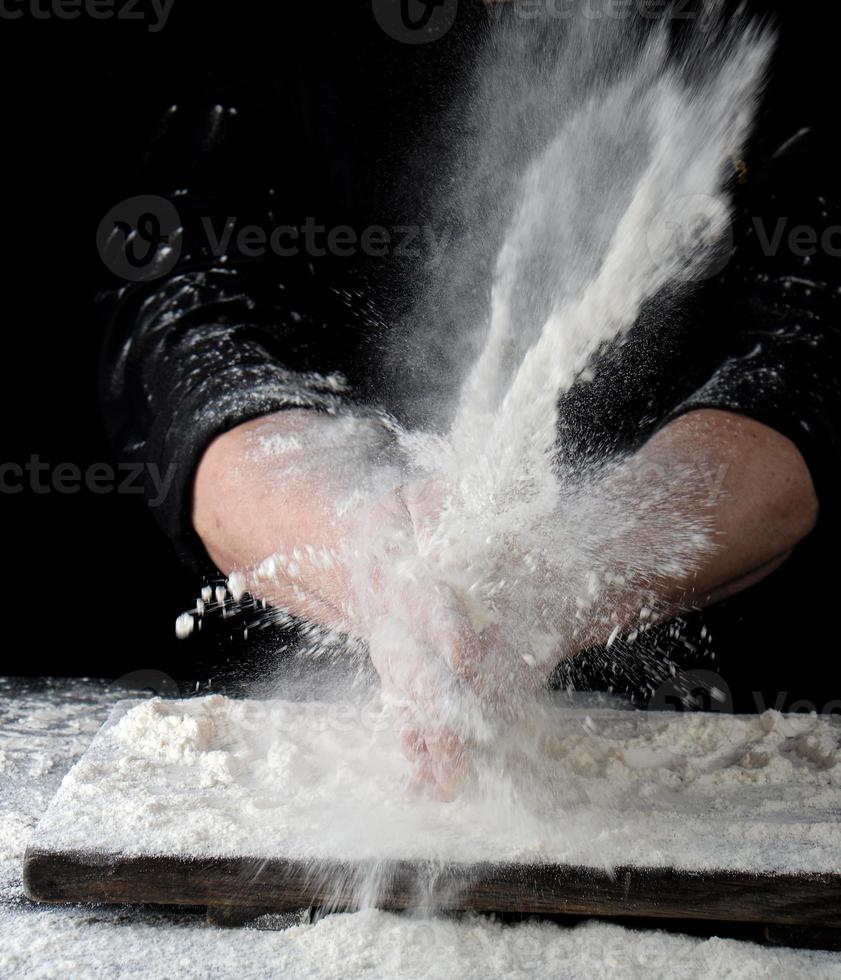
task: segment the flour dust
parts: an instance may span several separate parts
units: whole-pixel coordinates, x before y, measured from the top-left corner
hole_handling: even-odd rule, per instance
[[[456,792],[486,799],[495,821],[551,820],[560,787],[544,782],[540,747],[524,748],[529,719],[546,719],[546,679],[555,664],[588,646],[645,630],[669,612],[660,606],[662,583],[688,577],[714,546],[709,515],[716,498],[704,460],[685,460],[654,476],[640,469],[633,455],[621,455],[573,468],[558,453],[560,395],[587,380],[601,351],[622,341],[645,307],[681,303],[726,248],[730,214],[727,180],[747,138],[773,39],[755,24],[698,23],[675,54],[666,23],[581,15],[562,19],[499,18],[489,33],[471,92],[461,175],[445,206],[461,208],[462,239],[434,286],[441,325],[457,323],[464,336],[453,348],[472,351],[470,364],[456,363],[443,428],[406,428],[388,414],[355,410],[255,428],[253,465],[275,473],[278,485],[313,487],[313,507],[326,496],[334,525],[349,528],[343,539],[289,542],[231,582],[232,591],[270,597],[262,621],[304,619],[310,651],[346,664],[374,664],[385,702],[398,706],[399,734],[408,750],[439,752],[463,771]],[[429,295],[418,297],[418,335],[422,341],[435,332]],[[455,304],[470,276],[472,303],[442,311],[442,301]],[[191,615],[198,620],[213,602],[210,593]]]

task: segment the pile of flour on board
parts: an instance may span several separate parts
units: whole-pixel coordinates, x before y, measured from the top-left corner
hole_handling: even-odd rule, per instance
[[[345,860],[394,858],[468,861],[553,861],[598,867],[626,865],[834,872],[841,870],[841,719],[770,712],[755,716],[565,709],[550,705],[534,714],[514,745],[504,746],[456,801],[443,803],[416,797],[409,788],[410,766],[402,756],[389,710],[376,701],[364,704],[238,700],[215,696],[183,701],[152,700],[133,707],[98,736],[88,754],[70,771],[39,827],[35,842],[52,847],[138,854],[231,855]]]

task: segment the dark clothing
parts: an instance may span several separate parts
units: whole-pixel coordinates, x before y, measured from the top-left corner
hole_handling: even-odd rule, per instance
[[[207,560],[190,525],[190,485],[198,460],[213,436],[251,418],[293,405],[334,412],[351,404],[380,405],[409,422],[431,422],[425,408],[413,416],[401,396],[400,369],[383,370],[383,341],[411,304],[401,285],[417,278],[413,255],[318,255],[325,240],[294,255],[252,257],[232,243],[223,261],[209,253],[206,218],[220,234],[227,216],[262,227],[385,227],[394,241],[430,217],[436,187],[451,177],[453,130],[466,117],[453,114],[453,99],[469,100],[471,64],[492,19],[480,3],[460,3],[457,22],[439,41],[419,45],[397,44],[371,17],[370,4],[347,0],[322,18],[319,5],[275,37],[270,54],[256,45],[247,62],[221,71],[185,69],[167,83],[158,100],[139,97],[129,147],[138,161],[125,194],[159,194],[175,203],[184,229],[180,258],[165,277],[129,286],[115,280],[100,290],[99,305],[108,326],[100,376],[105,418],[120,456],[174,471],[173,491],[154,512],[181,555],[199,565]],[[669,328],[643,315],[626,343],[605,353],[590,384],[575,387],[561,400],[561,442],[571,452],[631,450],[665,422],[690,409],[709,407],[742,412],[784,433],[801,449],[815,480],[821,507],[820,528],[773,582],[708,614],[718,625],[708,632],[729,646],[761,642],[768,610],[752,608],[767,590],[793,581],[818,596],[821,557],[838,543],[834,490],[841,447],[839,371],[841,364],[841,230],[841,200],[832,119],[821,100],[830,93],[816,74],[822,40],[792,16],[781,20],[781,40],[754,137],[735,183],[734,254],[721,273],[695,294]],[[792,248],[789,235],[798,225],[813,229],[824,244]],[[342,389],[332,379],[338,372],[348,380]],[[430,349],[431,374],[439,352]]]

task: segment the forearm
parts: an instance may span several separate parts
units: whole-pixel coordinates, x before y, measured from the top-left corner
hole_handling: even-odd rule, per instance
[[[624,475],[629,509],[639,512],[636,538],[623,541],[619,551],[631,550],[636,557],[600,598],[599,611],[577,630],[578,648],[606,641],[611,633],[635,629],[651,618],[663,618],[720,601],[759,582],[781,565],[817,522],[818,504],[809,471],[794,443],[772,429],[741,415],[717,410],[701,410],[685,413],[659,431],[634,455]],[[649,559],[659,553],[653,538],[692,519],[707,528],[692,552],[692,535],[687,535],[687,553],[680,570],[665,570]]]
[[[704,410],[687,413],[664,428],[641,450],[644,456],[657,459],[672,455],[698,461],[699,468],[717,478],[706,486],[710,496],[703,504],[710,512],[713,549],[691,577],[691,581],[674,584],[691,595],[696,604],[712,603],[757,581],[778,566],[815,526],[819,507],[809,471],[798,449],[784,436],[762,424],[730,412]]]
[[[250,592],[303,619],[344,630],[351,628],[352,605],[349,555],[366,531],[367,515],[374,514],[379,532],[401,515],[388,509],[400,504],[390,493],[397,479],[388,462],[390,435],[376,419],[349,413],[338,416],[308,410],[290,409],[239,425],[216,438],[205,451],[196,472],[192,497],[192,525],[217,567],[227,575],[237,571]]]

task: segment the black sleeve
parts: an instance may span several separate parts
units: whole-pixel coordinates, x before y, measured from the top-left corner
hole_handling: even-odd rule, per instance
[[[752,165],[744,190],[738,196],[734,227],[735,250],[720,279],[712,285],[712,292],[722,299],[710,308],[723,322],[709,327],[721,338],[722,354],[708,378],[670,413],[666,422],[692,409],[715,408],[734,411],[763,422],[791,439],[800,449],[812,473],[824,517],[834,506],[841,449],[841,200],[838,189],[839,155],[828,135],[817,128],[805,128]]]
[[[323,4],[254,4],[236,13],[246,38],[231,37],[230,12],[217,16],[209,11],[194,23],[207,26],[213,45],[191,37],[177,56],[151,70],[146,60],[118,58],[103,86],[109,153],[101,179],[116,185],[97,213],[127,220],[110,209],[136,195],[156,195],[176,209],[177,248],[156,256],[152,278],[132,279],[119,255],[128,248],[118,225],[113,241],[118,269],[101,287],[97,303],[106,331],[100,366],[101,403],[110,437],[119,455],[172,478],[171,488],[153,512],[181,556],[202,563],[208,561],[189,520],[191,480],[203,450],[217,434],[247,419],[294,405],[327,412],[376,410],[385,388],[403,389],[402,376],[386,383],[375,379],[382,339],[401,314],[419,258],[400,253],[401,226],[417,225],[426,213],[417,202],[421,186],[436,188],[437,171],[416,160],[412,148],[433,136],[437,159],[445,155],[436,119],[447,115],[456,78],[468,71],[485,13],[481,0],[458,4],[455,25],[433,44],[404,44],[381,27],[366,0],[349,0],[324,9]],[[384,229],[396,235],[386,259],[380,249],[331,247],[325,231]],[[221,249],[212,247],[233,215],[239,231],[248,224],[279,234],[277,245],[258,257],[236,236]],[[155,238],[155,223],[138,208],[132,218],[147,217],[135,249],[142,255],[144,239]],[[99,251],[109,257],[115,222],[102,220]],[[303,231],[309,225],[322,229],[313,247]],[[153,505],[161,493],[151,479],[146,498]]]
[[[148,502],[181,557],[200,565],[208,560],[190,523],[191,480],[202,451],[217,434],[254,417],[294,405],[335,413],[351,403],[349,381],[355,342],[353,319],[331,277],[314,257],[295,250],[290,236],[280,251],[240,246],[236,233],[248,224],[267,229],[300,227],[306,217],[330,207],[330,181],[312,150],[305,109],[296,79],[238,71],[232,76],[195,72],[168,86],[167,99],[134,120],[140,135],[128,150],[138,161],[124,197],[145,195],[142,218],[129,213],[131,227],[155,219],[157,208],[174,207],[178,217],[166,241],[145,266],[126,268],[125,255],[131,245],[118,225],[121,205],[100,227],[100,252],[112,272],[98,293],[97,306],[106,326],[100,366],[100,394],[106,426],[119,457],[144,465]],[[230,241],[220,243],[227,219],[237,221]],[[135,253],[146,258],[144,238]]]

